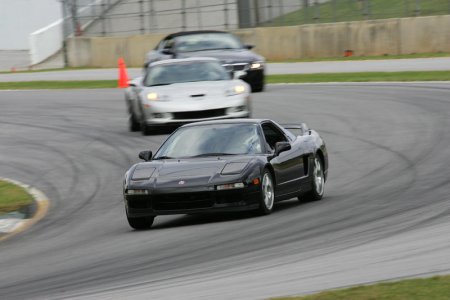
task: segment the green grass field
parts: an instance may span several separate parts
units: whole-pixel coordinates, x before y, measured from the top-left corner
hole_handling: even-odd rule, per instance
[[[364,286],[360,286],[352,288],[322,292],[321,293],[300,297],[294,297],[274,298],[277,300],[450,300],[450,276],[446,276],[438,276],[430,278],[405,280],[396,282],[382,283],[374,285]]]
[[[18,210],[23,206],[31,204],[33,200],[32,196],[26,192],[23,188],[5,181],[0,181],[0,214],[14,211]]]
[[[272,22],[264,23],[265,26],[276,26],[293,25],[317,23],[344,22],[349,21],[357,21],[369,19],[381,19],[419,16],[441,15],[450,14],[450,4],[448,0],[399,0],[395,1],[391,0],[368,0],[369,6],[364,6],[364,1],[352,0],[332,0],[315,6],[310,6],[306,9],[300,9],[273,19]],[[419,1],[419,6],[416,5]]]
[[[374,72],[352,73],[334,73],[312,74],[298,74],[276,75],[269,75],[265,78],[267,83],[307,83],[330,82],[372,82],[407,81],[450,81],[450,71],[431,71],[427,72]],[[113,88],[117,87],[117,80],[94,80],[90,81],[41,81],[19,82],[0,82],[0,90],[46,89],[86,89]]]

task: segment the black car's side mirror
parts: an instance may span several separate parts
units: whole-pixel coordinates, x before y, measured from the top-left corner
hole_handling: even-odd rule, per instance
[[[275,148],[274,157],[278,156],[281,153],[287,151],[291,149],[291,146],[289,142],[278,142],[275,144]]]
[[[249,50],[253,49],[254,47],[254,45],[251,45],[247,44],[249,45],[244,45],[244,49],[245,48]]]
[[[149,161],[152,157],[152,151],[141,151],[139,154],[139,158],[145,161]]]

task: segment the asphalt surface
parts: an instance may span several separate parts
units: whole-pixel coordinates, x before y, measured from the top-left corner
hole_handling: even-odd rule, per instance
[[[356,61],[334,61],[312,62],[271,63],[267,64],[267,74],[303,74],[326,73],[368,72],[388,72],[411,71],[437,71],[450,70],[450,57],[442,57],[440,58],[402,59],[372,60]],[[49,81],[58,80],[113,80],[118,78],[118,73],[117,69],[81,69],[83,70],[59,71],[24,73],[6,73],[0,74],[0,82],[17,81],[34,81],[45,80]],[[142,68],[128,68],[128,74],[130,78],[134,78],[142,74]]]
[[[449,155],[450,151],[450,83],[422,83],[400,84],[379,84],[269,85],[266,92],[253,95],[254,116],[272,118],[280,122],[306,122],[323,135],[329,148],[330,170],[324,200],[311,203],[300,203],[294,199],[278,204],[273,214],[263,217],[253,217],[249,214],[157,217],[153,229],[139,232],[131,230],[126,222],[121,193],[122,175],[131,164],[138,161],[137,154],[142,149],[156,149],[166,136],[144,137],[127,131],[125,109],[122,92],[118,90],[27,91],[0,91],[0,162],[2,175],[35,186],[47,194],[51,202],[49,215],[29,230],[0,244],[0,294],[3,299],[261,299],[275,296],[308,293],[326,289],[392,279],[450,273],[450,209]]]

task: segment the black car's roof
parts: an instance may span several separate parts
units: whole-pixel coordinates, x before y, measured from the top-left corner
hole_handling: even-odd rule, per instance
[[[271,121],[268,119],[224,119],[222,120],[216,120],[197,122],[191,123],[181,126],[184,127],[188,127],[204,125],[225,124],[260,124],[265,121]]]
[[[210,30],[198,30],[196,31],[185,31],[169,34],[169,35],[165,37],[165,39],[170,38],[181,36],[196,34],[211,33],[229,33],[224,31]]]

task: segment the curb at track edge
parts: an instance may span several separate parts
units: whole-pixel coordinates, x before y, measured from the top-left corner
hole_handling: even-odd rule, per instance
[[[1,180],[14,184],[22,188],[33,197],[34,202],[35,202],[37,207],[36,211],[31,218],[25,220],[16,228],[12,231],[0,237],[0,242],[7,239],[30,228],[39,221],[44,218],[48,211],[49,207],[49,201],[47,196],[41,191],[33,187],[18,181],[7,178],[0,177],[0,181]]]

